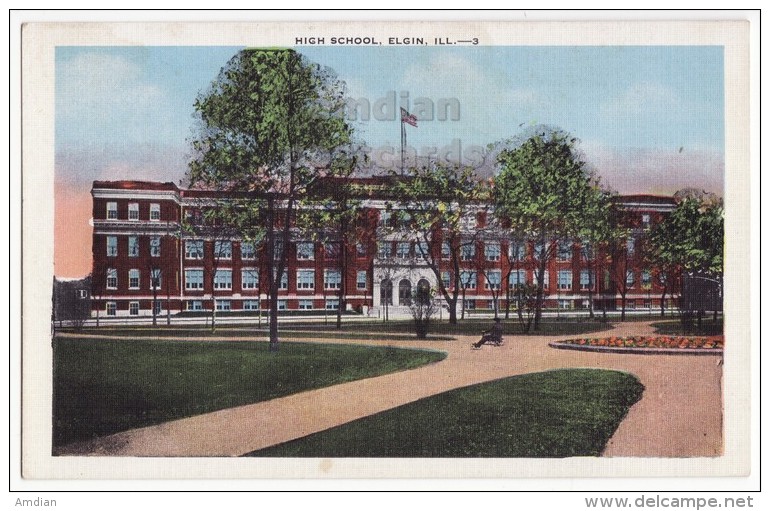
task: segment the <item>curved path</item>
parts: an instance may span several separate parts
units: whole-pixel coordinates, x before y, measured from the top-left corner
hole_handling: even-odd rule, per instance
[[[717,356],[607,354],[548,348],[549,341],[569,338],[575,335],[555,337],[537,336],[507,336],[505,346],[470,350],[470,344],[475,338],[461,336],[455,341],[375,341],[366,343],[447,351],[448,355],[444,361],[415,369],[314,390],[255,404],[242,406],[119,433],[89,441],[67,445],[56,451],[58,455],[135,456],[239,456],[255,450],[294,439],[432,395],[456,388],[509,376],[561,368],[588,367],[620,370],[635,374],[645,386],[644,396],[631,409],[608,444],[603,456],[676,457],[718,457],[722,452],[722,369]],[[616,327],[611,334],[622,335],[653,333],[648,323],[625,323]],[[353,342],[324,340],[319,342]]]

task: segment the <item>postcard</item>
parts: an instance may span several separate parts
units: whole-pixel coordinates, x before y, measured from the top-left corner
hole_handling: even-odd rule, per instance
[[[752,213],[749,21],[302,22],[32,22],[21,28],[22,232],[21,455],[23,479],[512,479],[532,481],[610,478],[670,478],[747,477],[752,467],[753,371],[757,369],[750,234],[757,220]]]

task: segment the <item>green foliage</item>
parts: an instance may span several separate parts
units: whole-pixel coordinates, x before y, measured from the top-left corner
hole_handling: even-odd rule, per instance
[[[288,343],[279,354],[269,353],[267,343],[237,342],[182,342],[174,341],[87,339],[57,339],[54,363],[54,446],[185,417],[288,395],[302,391],[412,368],[444,359],[445,353],[378,347]]]
[[[721,201],[713,198],[695,197],[685,197],[678,204],[675,210],[660,223],[655,226],[650,234],[651,259],[653,263],[665,267],[675,267],[685,271],[721,274],[723,270],[724,248],[724,211]]]
[[[563,131],[542,128],[518,145],[499,152],[497,160],[499,171],[494,188],[494,201],[496,216],[516,235],[534,240],[539,248],[537,276],[538,294],[534,328],[538,329],[543,292],[543,272],[559,240],[575,240],[586,239],[596,242],[607,237],[611,230],[609,215],[611,204],[610,195],[601,188],[598,180],[588,170],[576,149],[576,139]]]
[[[455,390],[427,398],[294,441],[252,453],[252,456],[316,457],[547,457],[598,456],[632,405],[641,398],[644,387],[634,376],[614,371],[587,369],[569,369],[517,376]]]

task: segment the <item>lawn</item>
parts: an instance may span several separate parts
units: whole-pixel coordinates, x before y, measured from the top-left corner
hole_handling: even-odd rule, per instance
[[[589,369],[568,369],[517,376],[446,392],[306,437],[248,454],[257,457],[547,457],[596,456],[600,454],[631,406],[641,398],[644,387],[634,376],[616,371]]]
[[[655,333],[667,335],[719,335],[723,334],[723,329],[724,323],[721,315],[715,323],[709,315],[703,319],[700,328],[696,323],[687,327],[679,320],[663,321],[657,322],[652,325],[655,329]]]
[[[53,440],[54,446],[235,406],[266,400],[307,390],[408,369],[442,360],[447,354],[423,350],[410,350],[397,348],[299,343],[283,343],[278,353],[269,353],[267,342],[195,342],[58,338],[55,342],[54,370]]]
[[[412,320],[394,320],[386,322],[380,320],[344,322],[341,329],[337,329],[333,323],[327,324],[316,322],[292,323],[279,326],[279,337],[289,339],[298,339],[307,338],[312,333],[312,338],[322,338],[372,340],[385,339],[394,341],[415,339],[414,326]],[[120,336],[143,337],[188,336],[205,338],[210,337],[236,337],[253,336],[258,340],[266,340],[268,333],[266,326],[220,325],[214,333],[205,325],[172,325],[151,326],[103,326],[99,328],[84,328],[81,333]],[[559,321],[545,320],[541,323],[539,332],[531,331],[527,335],[549,336],[562,335],[578,335],[609,330],[612,324],[586,320],[582,321],[568,320]],[[492,319],[466,319],[453,326],[446,321],[436,321],[431,324],[428,340],[451,340],[457,335],[476,335],[492,326]],[[523,329],[516,319],[503,320],[504,335],[523,335]]]

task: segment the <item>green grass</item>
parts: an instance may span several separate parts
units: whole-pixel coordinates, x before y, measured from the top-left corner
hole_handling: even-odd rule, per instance
[[[57,338],[54,360],[53,446],[235,406],[266,400],[302,391],[412,368],[442,360],[447,354],[438,352],[381,347],[284,343],[278,353],[270,353],[266,342],[193,342]]]
[[[589,369],[567,369],[512,377],[447,392],[296,440],[251,453],[247,456],[272,457],[549,457],[596,456],[600,454],[630,407],[641,398],[644,387],[634,376],[616,371]]]
[[[412,320],[394,320],[386,322],[378,320],[343,323],[342,329],[337,329],[333,322],[329,324],[308,322],[287,324],[279,327],[279,337],[289,339],[315,338],[355,339],[364,341],[381,339],[394,340],[415,340],[414,327]],[[267,325],[258,327],[254,324],[249,326],[239,325],[220,325],[214,333],[206,325],[110,326],[82,328],[81,333],[104,335],[145,337],[186,336],[206,338],[211,337],[233,337],[254,336],[256,340],[267,339]],[[530,331],[527,335],[549,336],[560,335],[579,335],[612,329],[612,324],[589,320],[577,321],[573,320],[554,321],[549,319],[542,321],[538,332]],[[492,319],[463,319],[454,326],[445,321],[431,323],[428,340],[449,340],[458,335],[477,335],[482,331],[491,328]],[[523,329],[516,319],[503,320],[504,335],[523,335]],[[62,331],[74,332],[71,328]]]
[[[690,328],[686,328],[680,320],[663,321],[652,324],[656,333],[664,335],[719,335],[723,334],[723,320],[720,316],[715,323],[711,316],[707,315],[703,318],[701,327],[699,329],[696,322]]]

